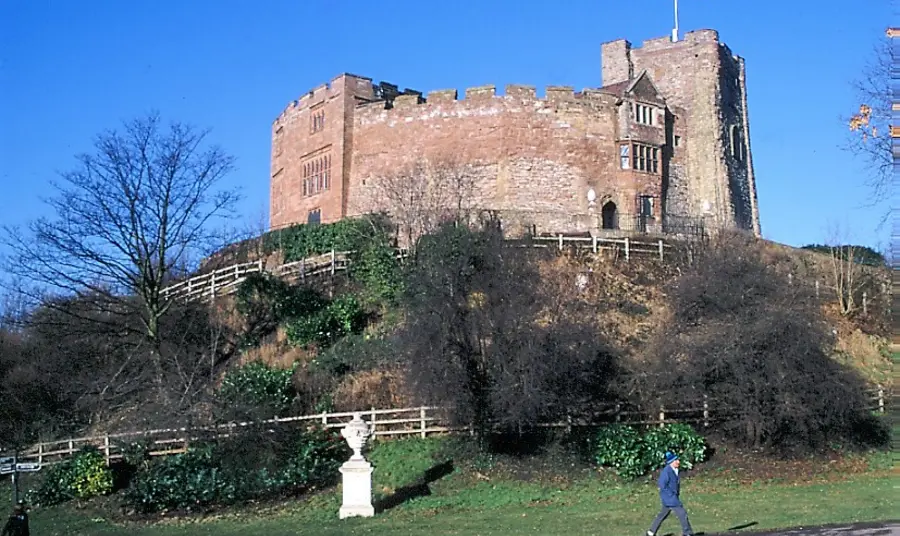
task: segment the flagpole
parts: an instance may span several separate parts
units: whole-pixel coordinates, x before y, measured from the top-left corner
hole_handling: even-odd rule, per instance
[[[678,39],[678,0],[674,0],[674,20],[675,24],[674,28],[672,32],[672,41],[677,43]]]

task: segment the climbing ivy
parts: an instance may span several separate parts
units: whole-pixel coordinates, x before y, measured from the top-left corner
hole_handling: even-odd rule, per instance
[[[290,262],[332,251],[357,251],[374,241],[389,242],[392,227],[387,216],[371,214],[356,218],[347,218],[331,224],[300,224],[267,233],[263,236],[263,249],[268,253],[279,250],[283,251],[285,262]]]

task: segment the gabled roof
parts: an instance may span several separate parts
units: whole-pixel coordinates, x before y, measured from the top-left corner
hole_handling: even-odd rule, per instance
[[[664,101],[664,99],[645,69],[635,77],[629,80],[619,82],[601,87],[600,90],[606,93],[622,98],[627,95],[635,94],[635,91],[640,89],[638,84],[645,84],[649,86],[649,89],[652,94],[648,95],[635,95],[646,97],[657,100]]]

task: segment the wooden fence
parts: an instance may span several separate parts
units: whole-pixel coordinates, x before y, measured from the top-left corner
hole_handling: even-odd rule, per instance
[[[329,253],[271,267],[266,266],[262,260],[231,265],[172,284],[162,289],[162,298],[190,301],[197,300],[214,299],[218,295],[227,295],[233,293],[249,274],[267,272],[279,277],[303,281],[319,277],[333,275],[337,272],[346,270],[350,262],[350,251],[340,252],[333,250]],[[605,250],[620,252],[627,261],[633,255],[654,255],[664,260],[666,252],[673,247],[662,240],[654,241],[636,241],[629,238],[605,238],[599,237],[565,236],[561,235],[534,237],[528,246],[541,248],[556,247],[561,250],[567,246],[582,249],[590,249],[595,253]],[[406,252],[401,249],[397,254],[400,259],[405,258]]]
[[[341,252],[331,251],[330,253],[276,266],[270,268],[265,266],[262,259],[252,262],[235,264],[193,277],[166,287],[162,291],[163,299],[179,299],[188,301],[213,298],[217,295],[225,295],[233,293],[249,274],[265,272],[284,278],[305,280],[326,275],[333,275],[338,271],[345,270],[349,264],[349,252]]]
[[[205,427],[161,429],[107,434],[42,442],[18,453],[18,462],[36,462],[42,465],[50,465],[60,462],[85,447],[94,446],[102,452],[108,464],[123,457],[123,447],[133,443],[144,443],[149,447],[151,456],[163,456],[186,452],[192,442],[228,437],[253,427],[274,431],[275,427],[317,425],[332,429],[340,429],[359,412],[372,428],[376,438],[393,438],[407,436],[427,437],[431,435],[458,432],[471,432],[470,428],[450,425],[446,408],[423,406],[398,409],[372,409],[355,412],[326,413],[255,421],[229,423]],[[649,413],[624,404],[615,404],[598,407],[591,415],[578,417],[571,416],[562,421],[541,423],[536,427],[562,429],[570,432],[573,428],[597,426],[616,422],[645,426],[661,426],[675,422],[696,424],[705,428],[733,412],[735,408],[715,407],[711,399],[703,397],[687,408],[673,409],[660,408],[658,412]],[[871,409],[885,414],[885,389],[881,386],[870,392]]]

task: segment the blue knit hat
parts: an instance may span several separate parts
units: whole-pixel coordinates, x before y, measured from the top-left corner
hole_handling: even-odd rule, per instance
[[[665,464],[668,465],[674,461],[679,459],[677,455],[672,452],[666,452],[665,455]]]

